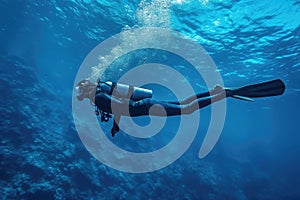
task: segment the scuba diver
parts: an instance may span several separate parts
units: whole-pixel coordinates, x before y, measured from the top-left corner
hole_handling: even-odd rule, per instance
[[[248,101],[255,101],[251,98],[275,96],[283,94],[285,90],[285,84],[279,79],[261,83],[249,85],[235,89],[224,88],[217,84],[212,90],[189,97],[182,101],[159,101],[152,98],[152,90],[127,85],[119,83],[109,82],[110,81],[104,82],[99,79],[96,84],[88,80],[82,80],[77,84],[76,89],[78,94],[77,98],[80,102],[86,98],[90,100],[91,104],[95,106],[95,111],[96,115],[101,114],[101,122],[108,122],[114,113],[114,123],[111,132],[113,138],[119,130],[119,126],[118,126],[121,116],[130,116],[134,117],[147,115],[160,116],[172,116],[177,115],[190,114],[197,110],[207,106],[213,103],[221,100],[227,97],[231,97]]]

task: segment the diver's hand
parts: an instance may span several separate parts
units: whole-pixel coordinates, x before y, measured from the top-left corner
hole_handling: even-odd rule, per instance
[[[118,131],[119,133],[120,128],[119,130],[119,125],[118,125],[120,121],[121,115],[115,114],[114,119],[113,128],[112,126],[111,133],[113,138]]]
[[[119,133],[119,126],[114,124],[114,125],[111,130],[111,134],[113,138],[118,131]]]

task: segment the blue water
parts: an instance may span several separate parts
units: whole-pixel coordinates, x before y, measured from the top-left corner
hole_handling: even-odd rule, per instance
[[[41,1],[1,0],[0,5],[0,85],[2,93],[0,100],[1,117],[0,122],[1,131],[0,138],[0,199],[210,199],[300,199],[299,187],[300,183],[299,115],[300,85],[300,2],[296,0],[278,0],[262,1],[240,0],[206,0],[142,1],[138,0],[106,1],[85,0],[81,1]],[[229,99],[225,124],[219,141],[211,153],[203,159],[198,159],[198,153],[210,116],[209,109],[204,109],[201,116],[200,128],[193,144],[183,156],[170,166],[154,172],[142,174],[123,173],[103,165],[88,152],[80,140],[74,125],[71,109],[73,85],[77,71],[87,54],[101,42],[125,29],[149,26],[169,28],[180,32],[202,45],[209,53],[214,60],[220,71],[226,86],[239,86],[279,78],[286,83],[286,93],[279,97],[259,99],[253,103]],[[116,143],[136,152],[147,152],[154,145],[161,147],[173,138],[172,125],[167,124],[167,133],[159,136],[159,141],[140,142],[121,133],[114,139]],[[188,67],[176,63],[192,84],[197,81]],[[168,60],[175,61],[176,57],[170,56]],[[204,90],[200,87],[195,87],[199,92]],[[130,63],[126,63],[123,67],[130,67]],[[111,75],[111,79],[118,78]]]

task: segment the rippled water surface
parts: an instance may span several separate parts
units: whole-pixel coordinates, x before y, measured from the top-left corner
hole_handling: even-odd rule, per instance
[[[300,63],[300,2],[296,0],[274,0],[264,1],[242,0],[145,0],[109,1],[101,0],[39,1],[1,0],[0,5],[0,86],[2,91],[0,109],[1,113],[0,124],[0,196],[4,199],[166,199],[300,199],[298,187],[300,183],[299,137]],[[81,142],[74,127],[71,105],[74,79],[81,64],[90,51],[102,41],[122,31],[143,27],[156,27],[176,30],[204,47],[216,64],[226,86],[237,86],[280,78],[286,83],[286,93],[279,97],[259,99],[255,103],[250,103],[231,99],[227,101],[227,112],[225,124],[221,137],[213,151],[205,158],[200,160],[197,155],[210,118],[210,109],[204,109],[201,113],[200,129],[193,144],[181,158],[171,165],[161,170],[146,174],[137,174],[123,173],[105,166],[88,153]],[[145,62],[163,61],[183,73],[198,92],[206,89],[203,82],[197,79],[186,63],[173,55],[156,53],[149,54],[141,51],[121,59],[114,63],[105,75],[107,79],[117,80],[123,72]],[[132,151],[145,152],[158,148],[169,142],[174,136],[174,125],[167,126],[165,133],[148,141],[136,140],[122,133],[113,141],[118,145]],[[109,56],[99,60],[99,67],[109,61]],[[157,94],[166,94],[163,89]],[[131,38],[132,43],[140,42]]]

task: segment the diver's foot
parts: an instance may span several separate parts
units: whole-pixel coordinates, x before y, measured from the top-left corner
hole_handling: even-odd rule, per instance
[[[212,90],[211,90],[210,94],[213,95],[220,94],[226,90],[220,85],[215,85],[214,89]]]
[[[225,90],[227,98],[228,97],[232,97],[233,95],[233,91],[230,89],[226,88]]]

